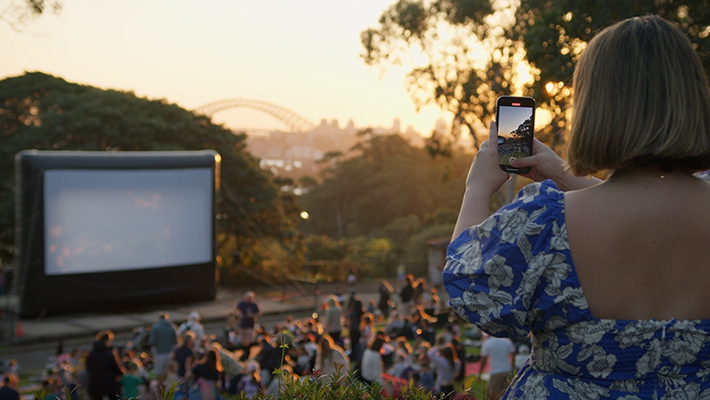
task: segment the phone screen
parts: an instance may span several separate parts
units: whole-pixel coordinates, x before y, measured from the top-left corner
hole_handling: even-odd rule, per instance
[[[532,146],[534,126],[534,100],[531,107],[529,101],[515,101],[515,98],[508,97],[505,101],[499,100],[497,113],[498,135],[498,145],[499,163],[502,169],[508,172],[519,173],[527,173],[530,168],[514,168],[509,166],[509,162],[511,157],[520,158],[532,155]]]

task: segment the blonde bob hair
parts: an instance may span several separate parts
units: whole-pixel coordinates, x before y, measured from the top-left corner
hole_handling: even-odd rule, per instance
[[[580,58],[574,73],[574,91],[573,112],[567,158],[569,168],[574,175],[583,176],[607,169],[614,170],[632,167],[654,167],[667,171],[677,168],[693,172],[710,169],[710,96],[707,77],[699,58],[686,35],[669,22],[657,16],[628,18],[605,29],[590,41]]]

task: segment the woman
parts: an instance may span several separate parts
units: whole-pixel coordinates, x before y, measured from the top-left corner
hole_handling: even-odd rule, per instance
[[[125,372],[125,370],[119,361],[118,353],[113,347],[114,333],[110,330],[102,330],[96,335],[96,339],[88,356],[86,362],[86,369],[88,376],[88,387],[89,395],[92,400],[100,400],[105,397],[112,399],[121,396],[121,387],[118,381]]]
[[[261,380],[260,368],[258,363],[254,361],[247,362],[246,372],[239,382],[237,389],[237,395],[243,395],[246,399],[251,399],[256,396],[260,392],[264,392],[265,388]]]
[[[369,385],[375,382],[381,382],[384,369],[383,362],[381,355],[381,351],[384,343],[383,339],[378,337],[372,343],[363,353],[360,368],[361,368],[360,372],[362,381]]]
[[[341,313],[342,315],[340,303],[335,295],[330,295],[327,300],[325,314],[323,324],[324,332],[331,336],[333,340],[337,343],[340,338],[342,330]]]
[[[449,343],[436,347],[432,347],[428,350],[427,354],[430,360],[430,363],[436,365],[436,377],[435,386],[437,393],[443,396],[451,396],[455,391],[455,379],[461,366],[461,361],[457,358],[456,349]]]
[[[349,371],[349,359],[342,348],[334,344],[333,339],[327,335],[321,337],[315,363],[315,370],[320,372],[321,376],[332,377],[337,371],[341,377],[347,376]]]
[[[218,384],[221,380],[222,368],[218,352],[215,348],[210,348],[205,354],[200,362],[193,367],[192,372],[192,380],[199,390],[201,395],[201,400],[213,400],[217,398],[218,388]]]
[[[533,347],[530,361],[522,368],[504,395],[505,399],[534,398],[699,398],[710,395],[710,369],[705,361],[710,359],[710,276],[705,248],[710,240],[710,184],[691,174],[710,168],[710,95],[704,70],[687,37],[669,22],[654,16],[624,20],[600,32],[583,51],[574,74],[574,104],[568,148],[568,171],[550,149],[535,141],[533,156],[512,162],[513,167],[533,167],[527,176],[539,182],[525,187],[514,202],[487,218],[489,198],[509,177],[498,167],[497,140],[486,140],[474,161],[467,180],[461,211],[449,249],[444,277],[452,306],[461,315],[494,336],[523,339],[531,330]],[[600,170],[613,171],[605,182],[586,177]],[[491,123],[491,137],[497,136],[496,124]]]

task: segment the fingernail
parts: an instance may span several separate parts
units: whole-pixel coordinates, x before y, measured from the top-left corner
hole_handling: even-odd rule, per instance
[[[514,157],[512,157],[509,159],[509,163],[511,164],[515,164],[517,161],[518,160]]]

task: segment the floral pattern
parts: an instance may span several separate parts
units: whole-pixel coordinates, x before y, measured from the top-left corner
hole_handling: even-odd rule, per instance
[[[450,304],[457,313],[491,335],[523,339],[531,331],[533,350],[527,365],[521,369],[505,394],[505,399],[536,399],[547,398],[640,400],[645,399],[710,399],[710,320],[680,321],[596,319],[590,311],[571,258],[564,216],[564,196],[551,180],[526,186],[514,201],[480,224],[465,231],[449,245],[444,280],[450,298]],[[710,180],[709,175],[695,175],[702,179]]]

